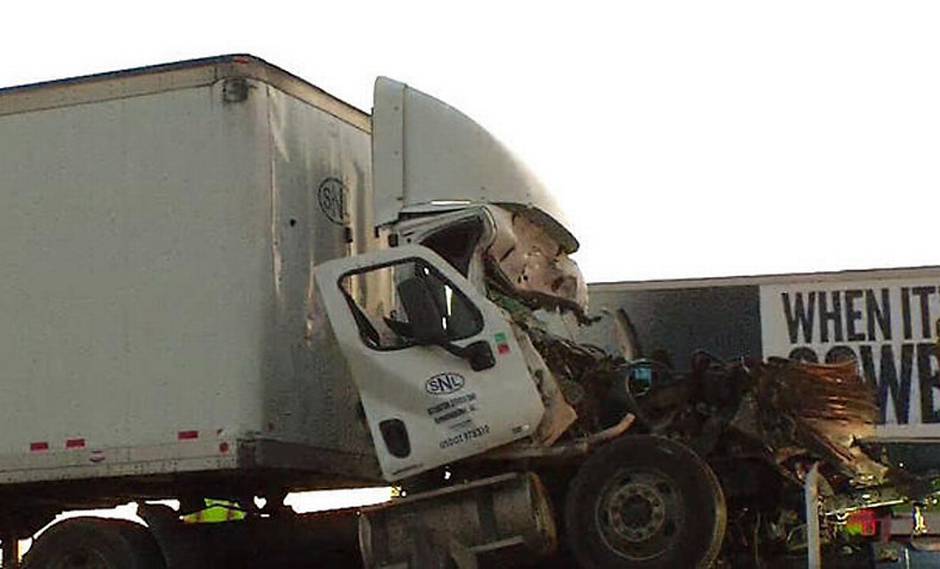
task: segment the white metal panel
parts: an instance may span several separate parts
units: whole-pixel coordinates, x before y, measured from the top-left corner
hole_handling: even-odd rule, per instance
[[[78,80],[80,104],[70,104],[71,82],[0,93],[0,377],[0,479],[2,483],[235,468],[242,463],[312,469],[351,462],[337,456],[372,457],[368,433],[354,425],[357,398],[313,288],[310,265],[376,246],[372,235],[369,131],[361,115],[313,87],[257,60],[232,60],[216,71],[227,79],[201,85],[207,75],[163,69],[157,80],[144,73]],[[326,176],[337,178],[350,190],[346,224],[356,224],[349,244],[345,225],[324,220],[317,185]],[[224,82],[242,71],[249,87],[246,100],[224,100]],[[378,472],[366,459],[344,473],[358,478]]]
[[[274,198],[271,227],[275,258],[274,326],[271,339],[266,343],[267,363],[264,373],[265,437],[287,442],[294,442],[339,452],[373,455],[371,439],[357,409],[359,397],[314,288],[312,268],[320,263],[376,246],[373,234],[360,228],[371,228],[371,177],[370,136],[329,114],[272,87],[267,87],[271,144],[272,190]]]
[[[489,133],[461,112],[430,96],[388,78],[379,78],[375,84],[373,118],[374,143],[373,148],[376,221],[380,225],[395,222],[403,211],[442,211],[470,203],[494,203],[525,211],[541,222],[570,253],[577,249],[578,242],[568,229],[565,216],[553,197],[526,167]]]
[[[28,85],[0,89],[0,115],[12,114],[120,99],[209,85],[228,78],[245,78],[270,85],[344,121],[364,132],[370,132],[370,120],[367,114],[301,79],[255,56],[244,54],[233,54],[179,62]]]
[[[246,433],[260,429],[261,347],[265,339],[271,285],[270,202],[263,96],[237,104],[223,104],[218,85],[0,117],[0,324],[0,454],[28,453],[31,442],[46,441],[50,452],[61,451],[67,439],[83,439],[88,448],[176,444],[179,431]]]

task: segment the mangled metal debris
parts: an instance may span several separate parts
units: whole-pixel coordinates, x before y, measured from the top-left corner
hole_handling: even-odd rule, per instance
[[[857,443],[873,436],[878,412],[874,390],[860,377],[855,361],[828,365],[814,364],[778,359],[772,359],[752,372],[757,378],[756,393],[762,418],[762,439],[773,448],[778,462],[785,462],[794,453],[794,446],[821,458],[857,483],[867,485],[883,483],[888,468],[869,457]]]
[[[862,508],[895,504],[928,492],[923,482],[884,461],[866,442],[874,433],[878,412],[874,391],[860,376],[856,364],[817,365],[785,360],[724,361],[705,352],[692,353],[688,372],[678,372],[670,357],[656,352],[645,357],[628,316],[620,310],[612,321],[618,355],[572,340],[548,320],[560,315],[575,323],[588,323],[586,290],[581,272],[552,232],[524,209],[511,210],[490,204],[453,214],[446,223],[423,229],[417,221],[403,235],[409,240],[423,242],[450,261],[504,311],[545,409],[541,421],[528,438],[482,454],[477,461],[580,462],[587,454],[608,452],[607,447],[630,447],[628,428],[641,447],[652,439],[681,443],[708,463],[696,471],[717,478],[721,487],[706,485],[716,517],[714,530],[724,532],[725,495],[728,499],[726,549],[719,558],[736,567],[741,555],[750,560],[761,551],[785,552],[806,547],[806,526],[798,504],[807,475],[818,464],[820,506],[826,532],[843,523],[847,515]],[[613,494],[626,496],[641,486],[642,476]],[[720,536],[707,547],[704,559],[715,560],[713,548],[722,542]]]
[[[591,450],[585,442],[589,433],[608,432],[614,439],[624,433],[623,418],[639,433],[652,433],[682,442],[708,461],[721,481],[729,501],[729,532],[721,559],[735,567],[742,555],[751,560],[759,551],[784,553],[806,548],[805,522],[786,496],[801,496],[803,484],[813,465],[819,464],[819,494],[827,543],[836,541],[836,531],[853,511],[921,499],[932,490],[921,480],[885,462],[867,442],[873,436],[878,413],[875,390],[861,377],[855,362],[826,365],[780,359],[724,362],[704,352],[693,354],[690,373],[676,373],[669,364],[652,359],[625,359],[551,333],[531,308],[498,296],[494,300],[512,314],[521,336],[532,338],[527,349],[536,351],[541,377],[550,378],[552,407],[566,410],[565,416],[549,412],[552,436],[497,451],[489,458],[573,459]],[[752,486],[738,484],[741,476],[750,477]],[[576,411],[574,421],[567,409]]]
[[[490,208],[495,224],[495,235],[485,254],[489,276],[497,287],[543,307],[559,306],[583,314],[587,308],[588,297],[586,283],[577,265],[568,255],[562,246],[544,227],[523,214],[496,207]]]

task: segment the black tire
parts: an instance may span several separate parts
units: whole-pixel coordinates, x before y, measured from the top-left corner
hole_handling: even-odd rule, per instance
[[[65,520],[53,526],[40,535],[24,557],[23,569],[166,569],[159,547],[147,528],[129,521],[86,517]]]
[[[727,518],[724,496],[716,476],[709,466],[688,447],[663,437],[627,435],[598,449],[581,467],[569,486],[566,500],[565,523],[568,544],[581,567],[588,569],[689,569],[710,567],[718,556],[724,536]]]

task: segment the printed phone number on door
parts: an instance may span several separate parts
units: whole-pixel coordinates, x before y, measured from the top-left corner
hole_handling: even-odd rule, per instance
[[[484,436],[490,432],[490,425],[483,425],[444,440],[439,443],[441,449],[445,449],[468,441],[474,439]]]

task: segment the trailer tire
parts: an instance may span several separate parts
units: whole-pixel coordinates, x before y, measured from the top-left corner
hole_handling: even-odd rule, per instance
[[[165,564],[159,547],[147,528],[129,521],[87,517],[64,520],[43,532],[30,549],[24,559],[23,569],[165,569]]]
[[[673,440],[656,436],[632,436],[628,435],[601,448],[585,461],[570,484],[566,499],[565,522],[568,544],[580,566],[586,569],[643,569],[706,568],[712,565],[719,554],[726,527],[725,501],[718,479],[707,463],[689,448]]]

